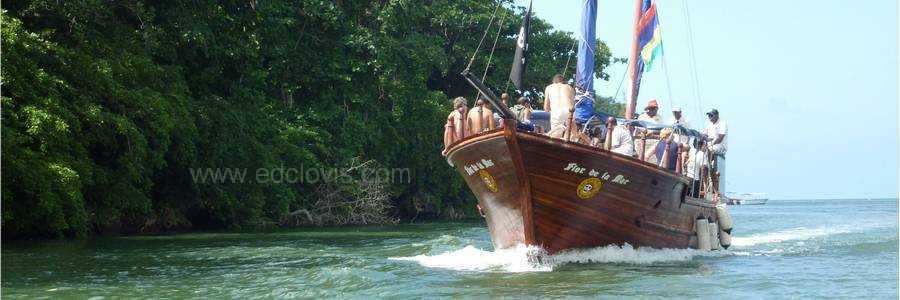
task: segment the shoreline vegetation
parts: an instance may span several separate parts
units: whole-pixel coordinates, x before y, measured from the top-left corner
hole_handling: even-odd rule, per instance
[[[473,104],[475,93],[458,74],[464,69],[493,15],[497,2],[482,0],[415,2],[394,0],[375,3],[347,1],[244,2],[226,1],[146,1],[108,2],[42,0],[2,2],[2,239],[85,237],[96,235],[259,229],[290,227],[377,224],[476,217],[475,200],[455,171],[441,158],[442,130],[453,97],[464,96]],[[536,99],[553,74],[564,72],[573,42],[573,33],[558,31],[539,18],[532,19],[531,57],[525,79]],[[498,92],[508,91],[507,77],[524,8],[506,4],[498,10],[487,39],[472,67],[479,75],[485,68],[498,22],[503,25],[484,81]],[[196,170],[249,170],[241,180],[198,180]],[[598,41],[596,68],[601,79],[609,80],[605,67],[623,61],[613,57],[604,43]],[[296,168],[297,181],[276,180],[271,170]],[[595,107],[621,115],[621,106],[601,97]],[[401,176],[387,179],[369,176],[383,171]],[[318,170],[317,181],[301,170]]]

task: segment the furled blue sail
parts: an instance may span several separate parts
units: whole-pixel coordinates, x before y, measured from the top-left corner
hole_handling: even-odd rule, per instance
[[[576,105],[573,119],[580,124],[587,122],[594,114],[593,102],[594,90],[593,86],[596,43],[596,30],[597,0],[584,0],[582,10],[582,14],[580,27],[579,44],[577,55],[576,94]]]

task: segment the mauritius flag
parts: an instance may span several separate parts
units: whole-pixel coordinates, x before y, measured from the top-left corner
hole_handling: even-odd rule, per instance
[[[650,0],[644,0],[641,9],[641,15],[637,30],[638,34],[638,39],[637,39],[640,58],[638,63],[642,65],[640,69],[650,69],[655,58],[662,49],[662,44],[658,22],[656,5],[654,1]]]
[[[636,101],[639,90],[643,72],[650,69],[654,60],[658,53],[662,51],[662,45],[655,2],[651,0],[644,0],[640,3],[639,11],[636,11],[635,30],[634,51],[633,55],[634,61],[632,64],[633,71],[631,74],[632,78],[632,92],[630,102],[626,114],[633,113],[633,108]]]

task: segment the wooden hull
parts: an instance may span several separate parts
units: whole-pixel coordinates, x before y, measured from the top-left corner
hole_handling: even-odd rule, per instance
[[[531,133],[514,131],[508,127],[503,129],[469,137],[450,146],[447,157],[448,162],[458,170],[476,197],[484,213],[494,246],[498,249],[512,247],[518,244],[537,245],[552,253],[568,249],[627,244],[638,247],[669,248],[696,248],[695,219],[706,218],[716,222],[715,206],[708,201],[686,197],[688,179],[639,160],[599,149]]]

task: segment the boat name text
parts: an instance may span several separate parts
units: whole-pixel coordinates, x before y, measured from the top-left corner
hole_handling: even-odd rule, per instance
[[[622,185],[628,184],[630,180],[624,176],[620,174],[613,177],[609,172],[605,172],[601,173],[593,169],[588,170],[587,168],[579,166],[578,164],[571,162],[564,168],[564,171],[568,171],[574,173],[583,175],[587,170],[587,175],[591,177],[597,178],[615,183]]]
[[[494,163],[489,159],[480,159],[482,160],[476,162],[465,165],[464,168],[467,174],[470,175],[474,175],[480,170],[486,169],[494,166]]]

